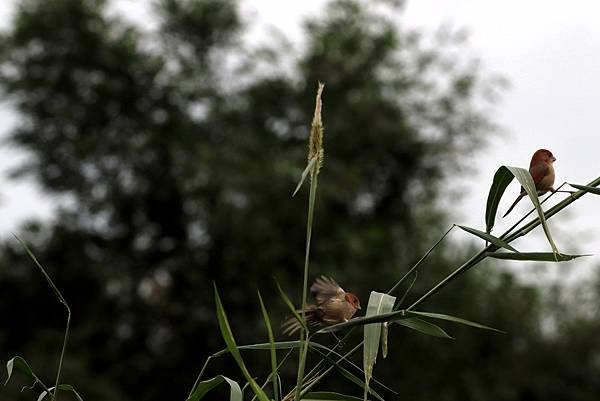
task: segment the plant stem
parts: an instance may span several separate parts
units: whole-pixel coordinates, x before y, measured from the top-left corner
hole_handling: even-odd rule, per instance
[[[67,317],[65,333],[61,350],[57,372],[56,376],[54,392],[51,395],[53,400],[57,401],[57,396],[59,389],[59,385],[63,362],[70,329],[71,310],[67,302],[58,288],[54,283],[48,274],[24,241],[15,234],[12,235],[20,242],[29,256],[40,270],[43,275],[58,299],[60,303],[63,304],[67,311]]]
[[[202,368],[195,381],[187,398],[190,398],[194,391],[198,385],[203,374],[209,362],[215,355],[211,355],[209,356],[208,356]]]
[[[536,211],[535,207],[522,217],[512,226],[502,235],[507,235],[520,224],[529,216],[534,212]],[[564,183],[560,185],[557,189],[544,199],[540,202],[540,205],[544,203],[549,200],[552,196],[559,192],[559,189],[563,187],[563,186],[567,184],[565,181]]]
[[[418,260],[416,264],[403,275],[399,281],[395,283],[395,284],[387,293],[388,295],[392,293],[406,278],[412,274],[429,255],[443,240],[456,225],[452,225],[434,245]]]
[[[317,186],[317,172],[318,166],[315,162],[311,175],[310,187],[309,204],[307,220],[307,226],[304,269],[303,283],[302,304],[301,315],[306,325],[306,312],[308,285],[309,267],[310,247],[311,241],[313,220]],[[304,376],[308,348],[307,344],[309,333],[301,327],[300,339],[301,343],[299,351],[299,362],[297,376],[296,390],[295,397],[296,401],[300,401],[300,392]]]
[[[406,309],[410,310],[414,308],[436,293],[457,277],[486,258],[486,254],[490,252],[494,252],[500,248],[495,245],[491,244],[473,256],[466,262],[441,281]],[[506,231],[500,238],[509,243],[525,235],[541,224],[541,220],[538,216],[526,224],[517,232],[510,234],[513,228]],[[560,202],[543,214],[547,220],[581,197],[586,194],[586,191],[580,190]],[[597,187],[600,183],[600,176],[586,185],[592,187]]]
[[[70,327],[71,313],[70,308],[67,307],[68,313],[67,318],[64,338],[60,356],[59,363],[56,376],[54,395],[54,400],[57,401],[57,394],[59,389],[59,385],[60,375],[61,374],[64,357],[67,344]]]

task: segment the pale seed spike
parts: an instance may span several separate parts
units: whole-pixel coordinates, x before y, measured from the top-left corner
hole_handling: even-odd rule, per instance
[[[324,128],[323,128],[321,115],[322,105],[321,97],[324,86],[324,84],[319,82],[316,98],[315,112],[311,126],[311,130],[309,140],[309,144],[308,161],[310,162],[314,158],[318,159],[315,168],[315,174],[318,174],[319,170],[322,165],[324,157],[323,142],[323,136]]]

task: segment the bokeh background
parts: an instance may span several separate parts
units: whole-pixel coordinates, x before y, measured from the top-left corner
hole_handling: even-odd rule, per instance
[[[49,383],[55,371],[63,332],[64,310],[9,232],[16,232],[28,242],[73,307],[73,324],[62,381],[74,384],[86,400],[184,400],[206,357],[224,346],[217,331],[211,283],[219,285],[238,343],[263,342],[266,338],[255,292],[259,288],[275,321],[287,315],[272,280],[276,277],[296,301],[300,296],[307,193],[289,197],[305,164],[307,139],[317,81],[324,82],[325,165],[320,176],[311,273],[331,275],[366,302],[370,290],[386,291],[454,221],[481,228],[488,188],[496,168],[503,164],[526,166],[534,149],[547,146],[557,157],[558,181],[585,183],[600,175],[596,154],[600,76],[599,36],[594,14],[598,7],[583,1],[568,4],[508,1],[493,5],[472,1],[378,1],[338,0],[288,4],[255,0],[160,0],[152,2],[80,0],[26,0],[1,3],[0,79],[2,128],[0,207],[0,361],[22,354]],[[551,266],[501,263],[480,265],[423,305],[424,309],[457,315],[505,330],[506,336],[445,325],[456,340],[449,342],[396,327],[390,334],[390,357],[377,363],[374,375],[400,393],[385,399],[437,400],[595,400],[600,392],[600,343],[598,258]],[[550,223],[561,251],[596,253],[599,247],[598,199],[587,195]],[[406,300],[414,300],[482,245],[457,232],[428,260]],[[220,373],[239,379],[239,372],[226,357],[209,364],[207,377]],[[252,373],[261,377],[268,373],[268,356],[250,352],[246,357]],[[3,399],[33,399],[18,380],[0,390]],[[362,393],[342,377],[331,375],[324,388]],[[535,235],[518,246],[532,250],[549,250],[543,236]],[[528,208],[522,204],[508,221],[499,222],[498,233]],[[294,365],[281,380],[288,386],[293,383]],[[357,331],[348,344],[360,339]]]

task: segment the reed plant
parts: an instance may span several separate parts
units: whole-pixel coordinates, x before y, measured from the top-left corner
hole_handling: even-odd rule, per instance
[[[299,340],[276,341],[270,315],[259,292],[257,297],[267,333],[268,342],[238,345],[231,327],[216,284],[214,288],[214,295],[219,331],[227,347],[208,356],[185,401],[201,401],[213,389],[223,383],[228,384],[230,389],[229,401],[241,401],[248,399],[264,401],[321,400],[366,400],[370,398],[384,401],[383,392],[395,393],[393,389],[378,381],[372,374],[380,350],[386,358],[388,331],[396,324],[412,329],[421,334],[445,338],[453,338],[435,322],[440,320],[502,333],[497,329],[458,317],[419,309],[423,303],[443,289],[450,283],[488,258],[521,261],[537,261],[555,263],[565,262],[587,255],[570,255],[561,253],[553,238],[547,221],[586,194],[600,195],[600,176],[586,185],[567,184],[577,190],[547,211],[542,210],[542,205],[562,189],[566,182],[542,201],[538,197],[532,177],[527,170],[518,167],[504,166],[499,167],[490,186],[485,215],[486,231],[457,224],[451,225],[417,262],[407,270],[387,292],[371,291],[365,316],[311,331],[306,321],[305,309],[307,305],[312,230],[314,222],[318,177],[324,161],[324,128],[321,115],[324,84],[318,84],[315,109],[310,131],[307,162],[293,196],[299,191],[308,177],[309,185],[304,266],[302,280],[302,297],[298,308],[277,283],[282,300],[301,327]],[[428,290],[425,294],[408,306],[403,306],[406,295],[411,289],[422,264],[455,227],[484,241],[484,247]],[[16,356],[7,362],[8,382],[15,371],[19,371],[33,381],[31,388],[41,388],[38,400],[58,400],[59,390],[72,393],[79,401],[83,399],[71,385],[61,383],[61,373],[68,340],[71,312],[69,305],[50,277],[25,243],[16,237],[46,280],[59,301],[67,311],[66,327],[53,387],[48,386],[37,376],[24,358]],[[499,203],[505,190],[515,177],[525,190],[534,208],[501,235],[492,234]],[[334,370],[362,389],[363,398],[329,391],[312,391]],[[206,380],[204,376],[211,359],[231,356],[239,368],[246,381],[242,384],[221,374]],[[541,225],[550,246],[551,252],[519,252],[511,243]],[[270,368],[265,370],[265,379],[260,383],[247,368],[242,353],[248,350],[258,350],[270,353]],[[283,388],[279,375],[284,364],[294,363],[292,356],[294,350],[298,353],[296,383],[290,388]],[[343,354],[337,346],[345,343],[351,331],[363,328],[363,339]],[[318,341],[320,334],[346,331],[334,347],[329,347]],[[363,354],[363,364],[359,367],[348,358],[360,350]],[[309,351],[318,357],[316,363],[309,367],[306,362]],[[285,355],[279,359],[278,351],[286,350]]]

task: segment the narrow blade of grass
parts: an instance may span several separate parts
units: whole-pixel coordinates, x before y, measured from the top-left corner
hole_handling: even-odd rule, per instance
[[[480,329],[494,331],[500,333],[506,334],[506,332],[487,326],[471,321],[461,318],[449,315],[437,313],[425,312],[413,311],[409,311],[410,314],[418,316],[448,321],[460,324],[469,326]]]
[[[409,318],[397,321],[396,323],[406,327],[420,332],[431,336],[450,339],[455,339],[447,334],[443,329],[438,326],[434,324],[421,319],[414,317],[416,318]]]
[[[274,338],[269,316],[260,293],[258,291],[258,296],[260,304],[263,317],[268,334],[269,341],[270,345],[271,365],[272,374],[271,376],[273,387],[275,401],[279,401],[278,375],[277,368],[277,359],[276,350],[274,344]]]
[[[260,343],[244,345],[238,345],[237,348],[239,350],[269,350],[273,347],[278,350],[281,349],[287,349],[298,348],[300,345],[300,341],[297,340],[293,341],[286,341],[270,343]],[[225,355],[229,353],[229,349],[226,348],[219,351],[212,355],[212,357],[219,357]]]
[[[508,260],[527,261],[561,262],[568,261],[581,257],[590,256],[592,255],[579,255],[557,254],[546,252],[547,253],[541,252],[515,253],[505,253],[491,252],[486,255],[492,258]]]
[[[311,392],[302,397],[302,401],[361,401],[361,399],[356,397],[337,393],[331,392]]]
[[[243,401],[243,394],[242,390],[237,382],[222,375],[218,375],[208,380],[200,382],[189,396],[186,401],[198,401],[202,399],[207,393],[225,381],[230,385],[230,401]]]
[[[310,341],[309,345],[311,349],[319,354],[324,357],[327,361],[333,365],[338,366],[342,360],[354,369],[364,376],[364,370],[350,360],[333,350],[327,347],[317,343],[311,342]],[[387,386],[383,383],[372,377],[372,381],[384,389],[394,394],[398,394],[395,390]],[[332,355],[340,358],[337,360],[332,357]]]
[[[369,394],[370,394],[374,397],[380,401],[385,401],[376,391],[371,388],[367,387],[365,382],[344,368],[336,364],[336,369],[346,378],[355,384],[362,389],[367,389]]]
[[[276,284],[279,291],[281,297],[288,308],[292,314],[303,328],[306,331],[308,331],[308,328],[305,323],[303,318],[300,315],[294,306],[292,302],[285,292],[282,289],[278,282],[276,280]]]
[[[395,291],[398,286],[408,277],[413,273],[416,273],[418,268],[424,260],[426,260],[433,251],[446,237],[455,226],[456,225],[452,225],[436,242],[402,277],[390,289],[386,294],[390,294]]]
[[[44,268],[40,263],[24,241],[20,237],[15,234],[12,235],[19,241],[29,256],[45,278],[48,283],[55,294],[59,302],[63,304],[67,312],[67,316],[65,328],[65,332],[57,369],[53,397],[55,401],[57,400],[58,391],[60,388],[59,384],[60,380],[66,347],[68,340],[70,329],[71,310],[69,305],[58,288],[54,283]]]
[[[504,248],[513,252],[518,252],[516,249],[501,239],[494,236],[488,233],[469,227],[461,225],[455,225],[465,231],[481,238],[499,247]]]
[[[306,178],[311,171],[314,167],[318,160],[318,158],[314,158],[309,161],[301,176],[301,178],[296,187],[293,193],[292,197],[294,197],[300,189]]]
[[[574,184],[569,184],[570,186],[583,191],[594,194],[599,195],[600,195],[600,188],[585,186]]]
[[[223,338],[229,351],[238,365],[247,382],[260,401],[270,401],[267,396],[250,374],[245,365],[236,344],[223,306],[219,296],[216,284],[214,288],[215,301],[219,326]]]

